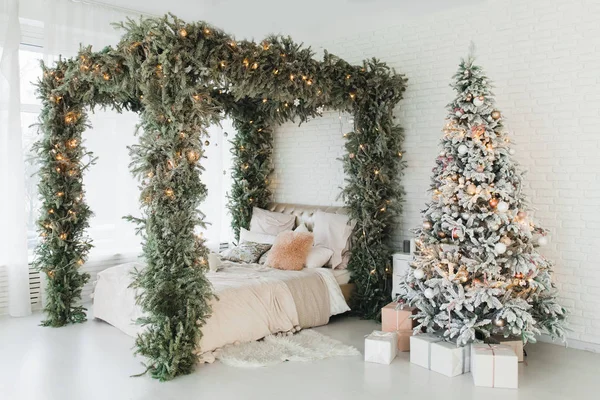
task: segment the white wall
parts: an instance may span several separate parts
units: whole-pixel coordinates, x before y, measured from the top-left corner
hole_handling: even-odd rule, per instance
[[[368,57],[379,57],[409,77],[408,90],[395,115],[406,130],[405,150],[408,167],[402,182],[407,193],[404,214],[393,239],[398,245],[421,222],[419,213],[428,198],[427,190],[446,112],[444,107],[454,96],[448,85],[461,57],[466,55],[470,40],[475,41],[479,60],[495,83],[498,107],[503,111],[509,129],[513,132],[518,161],[528,170],[527,191],[533,206],[537,208],[536,219],[552,233],[551,244],[542,252],[556,263],[556,279],[563,304],[571,309],[571,346],[600,349],[600,27],[600,1],[507,0],[487,2],[417,18],[392,27],[357,33],[338,31],[339,38],[318,44],[355,64]],[[335,198],[344,182],[340,162],[334,159],[344,152],[336,113],[327,113],[325,117],[297,128],[290,124],[283,125],[275,134],[276,200],[312,204],[338,204]]]

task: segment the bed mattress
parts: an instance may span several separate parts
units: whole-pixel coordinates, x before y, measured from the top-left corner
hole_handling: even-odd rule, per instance
[[[326,324],[330,316],[343,313],[349,310],[333,271],[325,268],[307,269],[300,271],[284,271],[253,264],[241,264],[226,262],[218,272],[208,272],[207,277],[213,285],[213,292],[218,295],[219,300],[212,300],[213,313],[202,328],[203,335],[198,345],[198,354],[205,354],[231,343],[253,341],[275,333],[296,331],[300,329]],[[143,327],[134,322],[144,314],[136,302],[136,291],[130,287],[134,270],[144,268],[142,263],[128,263],[107,269],[99,273],[95,288],[93,313],[94,317],[105,321],[132,337],[143,331]]]

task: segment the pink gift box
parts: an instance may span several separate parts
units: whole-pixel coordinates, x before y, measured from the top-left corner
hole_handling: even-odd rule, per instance
[[[413,328],[417,322],[410,318],[416,311],[416,308],[406,306],[400,303],[393,302],[382,308],[382,331],[387,332],[396,332],[398,335],[398,351],[410,351],[410,336],[412,336]]]

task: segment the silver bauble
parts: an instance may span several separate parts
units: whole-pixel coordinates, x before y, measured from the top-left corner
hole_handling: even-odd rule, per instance
[[[506,323],[506,320],[497,315],[492,319],[492,322],[495,326],[500,327],[504,327]]]
[[[427,288],[424,292],[424,296],[429,299],[432,299],[434,297],[434,293],[433,289],[429,288]]]

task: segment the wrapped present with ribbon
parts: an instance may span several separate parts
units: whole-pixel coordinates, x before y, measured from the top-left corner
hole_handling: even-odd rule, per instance
[[[414,326],[416,325],[416,321],[410,317],[416,313],[417,309],[413,307],[409,307],[400,299],[389,304],[382,308],[382,331],[387,332],[396,332],[398,336],[398,351],[410,351],[410,336],[412,336]]]
[[[414,364],[418,365],[424,368],[430,369],[431,363],[431,348],[432,344],[442,341],[442,338],[439,336],[431,334],[421,334],[414,336],[410,336],[410,362]]]
[[[491,387],[496,388],[518,388],[518,359],[512,348],[506,345],[482,344],[471,344],[471,357],[472,361],[471,370],[475,386]]]
[[[398,341],[396,332],[390,332],[374,331],[365,337],[365,348],[364,352],[365,362],[371,362],[383,364],[390,364],[397,355],[397,343]]]
[[[471,362],[470,357],[471,349],[471,345],[459,346],[455,343],[440,341],[431,344],[430,367],[432,371],[437,372],[446,376],[451,377],[457,376],[469,372]]]
[[[493,344],[498,344],[507,345],[511,347],[514,351],[517,356],[519,362],[524,362],[524,345],[522,340],[518,337],[510,336],[505,338],[504,336],[494,335],[487,339],[486,338],[486,343]]]

